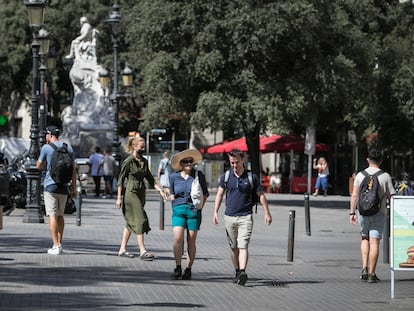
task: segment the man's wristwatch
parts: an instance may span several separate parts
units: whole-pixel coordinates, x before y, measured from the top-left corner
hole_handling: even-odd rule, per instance
[[[353,213],[349,213],[350,216],[356,215],[356,213],[354,211]]]

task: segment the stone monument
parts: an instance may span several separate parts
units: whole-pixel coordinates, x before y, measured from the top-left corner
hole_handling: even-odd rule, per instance
[[[74,147],[77,157],[88,157],[90,153],[95,146],[105,147],[111,145],[113,140],[113,133],[114,119],[111,105],[106,100],[107,97],[99,82],[99,74],[101,67],[97,62],[96,45],[98,30],[92,27],[89,23],[87,17],[81,17],[80,22],[81,26],[80,35],[72,41],[70,52],[66,57],[68,59],[73,59],[73,65],[69,74],[74,90],[74,96],[72,105],[65,108],[62,113],[62,125],[63,131],[61,137],[63,141],[67,141]]]

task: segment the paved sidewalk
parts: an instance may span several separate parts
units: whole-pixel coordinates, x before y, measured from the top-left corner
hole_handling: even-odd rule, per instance
[[[84,200],[81,226],[76,226],[75,215],[67,215],[64,239],[64,253],[60,256],[47,255],[46,251],[51,245],[47,216],[44,224],[31,224],[23,223],[24,210],[18,210],[3,218],[3,228],[0,232],[0,310],[158,310],[290,310],[344,311],[349,310],[414,310],[414,271],[396,271],[395,299],[390,299],[390,268],[380,257],[377,273],[382,281],[376,284],[367,284],[359,280],[360,262],[358,228],[350,225],[347,206],[349,197],[335,196],[311,198],[311,235],[306,235],[303,195],[267,194],[274,220],[271,226],[264,225],[263,212],[259,205],[250,250],[250,259],[247,272],[250,279],[244,288],[232,283],[233,271],[223,226],[212,225],[212,212],[215,193],[211,195],[203,212],[203,224],[197,240],[197,258],[193,267],[193,281],[170,280],[169,276],[175,266],[172,251],[171,206],[166,202],[164,231],[160,229],[159,197],[152,191],[148,191],[146,207],[152,228],[151,232],[145,236],[148,249],[158,256],[153,262],[144,262],[138,258],[130,259],[117,257],[124,223],[121,213],[115,206],[115,199],[95,199],[90,196]],[[296,216],[293,262],[287,262],[289,217],[289,210],[295,210]],[[136,238],[132,237],[128,247],[129,252],[138,252]]]

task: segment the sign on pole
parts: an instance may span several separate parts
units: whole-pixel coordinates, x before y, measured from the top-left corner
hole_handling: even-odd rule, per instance
[[[391,196],[390,215],[391,219],[390,224],[390,232],[391,276],[391,298],[394,298],[394,271],[401,270],[414,271],[414,196]]]
[[[307,127],[306,132],[305,142],[304,151],[305,154],[311,155],[315,154],[315,129],[312,127]]]

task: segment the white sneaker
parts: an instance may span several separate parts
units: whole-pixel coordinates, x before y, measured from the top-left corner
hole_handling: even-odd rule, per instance
[[[62,244],[59,244],[58,246],[60,254],[64,253],[63,252],[63,249]]]
[[[57,247],[53,247],[48,250],[48,254],[57,255],[59,255],[61,252],[59,246],[55,246]]]

